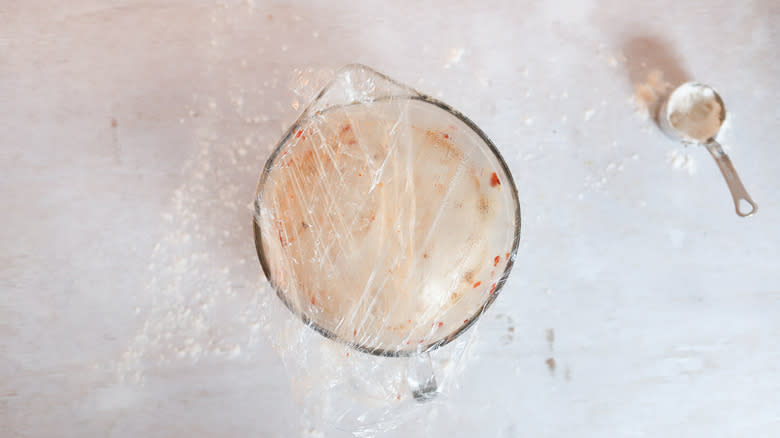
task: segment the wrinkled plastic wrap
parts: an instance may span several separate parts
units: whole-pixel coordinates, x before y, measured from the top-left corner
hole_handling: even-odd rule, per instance
[[[261,266],[278,299],[268,310],[271,338],[290,372],[295,392],[316,415],[340,428],[355,431],[388,429],[414,411],[420,401],[440,398],[459,369],[470,339],[464,335],[496,298],[512,266],[519,238],[520,216],[516,190],[509,171],[491,141],[469,120],[444,104],[400,84],[364,66],[354,65],[342,68],[289,129],[268,160],[259,182],[255,207],[255,239]]]

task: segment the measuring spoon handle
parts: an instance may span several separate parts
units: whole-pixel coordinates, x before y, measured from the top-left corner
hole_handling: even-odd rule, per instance
[[[721,145],[713,139],[705,144],[708,150],[715,160],[719,167],[726,181],[731,193],[735,207],[736,212],[739,216],[746,217],[755,213],[758,208],[757,204],[751,198],[741,181],[729,157],[723,150]],[[740,200],[745,200],[752,208],[748,211],[741,211]]]

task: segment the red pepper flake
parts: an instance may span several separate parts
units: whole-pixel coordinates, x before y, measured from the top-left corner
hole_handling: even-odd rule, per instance
[[[494,267],[496,267],[500,261],[500,256],[496,256],[494,259]]]
[[[374,221],[376,218],[375,214],[372,214],[371,219],[371,221]]]
[[[496,287],[496,283],[493,283],[489,292],[489,294],[493,294],[494,291]]]
[[[473,288],[476,288],[480,286],[481,285],[481,281],[477,281],[477,282],[473,284]]]
[[[408,323],[412,323],[412,320],[410,319],[409,318]]]
[[[500,181],[496,173],[494,171],[491,176],[491,178],[490,183],[492,187],[496,187],[496,186],[500,185]]]
[[[443,137],[446,139],[450,138],[449,137],[449,135],[445,133],[444,135],[443,133]]]
[[[421,344],[425,342],[424,341],[426,340],[422,339],[418,342]]]
[[[346,124],[341,130],[341,132],[346,132],[350,130],[351,129],[351,125],[350,124]]]
[[[357,174],[361,177],[362,177],[362,173]]]
[[[298,138],[303,134],[303,130],[302,129],[300,130],[296,133],[295,137]]]
[[[316,300],[314,296],[312,296],[310,301],[312,305],[316,305]]]
[[[510,255],[511,254],[507,252],[505,255],[505,259],[509,260],[508,259]]]
[[[349,357],[350,355],[350,354],[348,351],[346,354],[346,357]]]
[[[410,345],[411,341],[407,341],[406,344],[409,345]]]
[[[464,323],[468,323],[469,321],[469,319],[464,319]]]
[[[399,393],[397,396],[397,400],[400,400],[401,399],[401,395]]]
[[[440,327],[442,327],[443,326],[443,322],[438,322],[437,326]]]
[[[356,336],[356,329],[354,329],[353,332],[353,336]]]

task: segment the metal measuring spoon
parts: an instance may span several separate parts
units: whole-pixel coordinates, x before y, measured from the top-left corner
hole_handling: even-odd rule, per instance
[[[703,144],[714,158],[720,169],[730,190],[737,215],[744,217],[754,214],[758,208],[757,204],[753,201],[742,183],[730,159],[721,146],[715,139],[725,119],[726,113],[725,107],[721,98],[713,88],[703,84],[692,82],[688,82],[680,86],[673,91],[660,109],[659,116],[659,123],[662,129],[670,136],[681,140],[686,143]],[[743,211],[740,204],[744,200],[752,208],[748,211]]]

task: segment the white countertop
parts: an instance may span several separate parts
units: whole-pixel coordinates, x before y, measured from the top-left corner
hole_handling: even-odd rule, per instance
[[[441,2],[429,7],[410,1],[323,2],[82,0],[59,2],[32,1],[0,3],[0,161],[3,185],[0,207],[0,437],[347,436],[305,413],[294,397],[290,378],[256,320],[258,271],[247,208],[266,155],[329,71],[359,61],[447,102],[473,119],[500,148],[516,179],[524,216],[518,262],[503,293],[481,322],[459,381],[441,402],[420,407],[420,421],[379,436],[595,436],[735,436],[780,436],[780,169],[775,132],[780,126],[779,4],[775,1],[697,1]],[[760,209],[755,217],[738,218],[720,172],[705,149],[671,142],[638,110],[631,96],[657,70],[672,84],[691,78],[715,86],[729,108],[727,126],[719,137]]]

